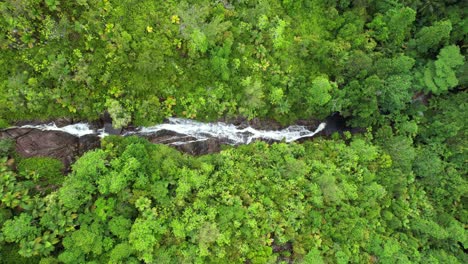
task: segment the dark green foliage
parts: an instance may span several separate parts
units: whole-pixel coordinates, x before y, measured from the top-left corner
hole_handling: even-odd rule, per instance
[[[7,139],[1,139],[0,142],[0,157],[8,156],[11,152],[13,148],[14,144],[14,141]]]
[[[452,29],[452,25],[449,19],[448,21],[438,21],[434,23],[434,25],[428,27],[424,27],[415,35],[415,39],[414,43],[411,43],[417,51],[423,54],[430,50],[430,49],[434,50],[438,50],[441,44],[446,44],[450,36],[450,33]]]
[[[34,179],[34,181],[39,182],[43,185],[54,184],[54,185],[61,184],[64,178],[63,172],[64,168],[63,163],[59,160],[53,158],[43,157],[34,157],[28,158],[22,160],[18,163],[17,168],[18,172],[23,176],[30,179]]]
[[[39,257],[32,257],[27,258],[22,256],[18,253],[18,248],[16,244],[6,243],[8,244],[2,244],[0,248],[0,263],[3,264],[35,264],[39,263],[40,259]],[[51,262],[50,264],[54,263],[55,262]]]

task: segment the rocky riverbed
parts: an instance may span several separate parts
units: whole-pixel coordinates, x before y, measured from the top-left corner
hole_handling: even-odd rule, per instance
[[[40,156],[57,158],[62,161],[68,169],[75,159],[87,151],[100,147],[100,138],[109,134],[113,134],[125,136],[135,135],[147,138],[152,143],[169,145],[183,152],[194,155],[200,155],[219,152],[223,144],[237,145],[242,144],[247,144],[255,140],[263,140],[271,143],[282,140],[289,142],[298,140],[303,141],[314,136],[328,136],[335,132],[341,132],[349,129],[345,126],[345,120],[337,114],[328,118],[325,122],[321,123],[314,121],[303,121],[293,126],[285,128],[274,122],[260,121],[256,120],[249,122],[242,120],[235,120],[230,124],[220,122],[216,123],[202,123],[190,120],[178,119],[169,120],[164,124],[152,127],[144,128],[129,127],[124,129],[116,129],[112,127],[110,120],[102,120],[98,122],[87,124],[82,123],[74,124],[69,120],[55,120],[53,124],[47,124],[35,122],[19,123],[16,127],[0,130],[0,139],[10,139],[14,141],[18,154],[24,157]]]

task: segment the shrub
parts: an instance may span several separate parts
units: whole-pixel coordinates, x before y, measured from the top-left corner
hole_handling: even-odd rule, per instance
[[[6,128],[10,126],[9,125],[7,121],[3,119],[0,118],[0,129]]]
[[[13,144],[13,140],[7,139],[3,139],[1,140],[0,141],[0,157],[7,156],[10,152],[12,150]]]
[[[36,181],[40,181],[41,185],[56,184],[61,184],[63,181],[63,177],[62,172],[65,166],[58,160],[53,158],[47,157],[34,157],[21,160],[18,165],[18,172],[22,175],[28,178],[31,177]]]

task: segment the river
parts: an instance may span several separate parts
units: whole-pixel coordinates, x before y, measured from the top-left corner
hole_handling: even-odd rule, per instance
[[[221,122],[205,123],[183,118],[168,118],[167,122],[149,127],[140,127],[134,130],[122,134],[123,136],[134,135],[140,135],[144,136],[155,135],[163,131],[167,131],[175,133],[174,137],[180,137],[181,141],[173,140],[169,143],[173,145],[186,144],[186,138],[189,137],[194,141],[202,141],[215,138],[232,145],[248,144],[258,139],[270,141],[279,141],[292,142],[302,138],[312,137],[326,128],[326,122],[322,123],[313,131],[304,126],[294,125],[288,127],[280,130],[261,130],[250,127],[250,126],[243,128],[234,125]],[[94,129],[87,123],[78,123],[60,127],[56,126],[53,122],[48,124],[30,125],[21,126],[18,128],[27,128],[38,129],[44,131],[59,131],[79,137],[90,135],[97,135],[102,138],[108,135],[104,128]]]

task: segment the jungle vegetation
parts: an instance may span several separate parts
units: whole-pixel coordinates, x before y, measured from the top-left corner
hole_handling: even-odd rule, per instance
[[[84,153],[65,174],[61,162],[47,157],[22,158],[15,153],[14,142],[0,140],[0,263],[329,263],[468,263],[467,160],[467,60],[468,2],[452,0],[201,0],[163,1],[141,0],[6,0],[0,2],[0,129],[21,120],[50,120],[61,117],[92,121],[108,111],[115,127],[156,124],[170,115],[208,121],[229,117],[272,119],[286,125],[301,119],[322,119],[335,112],[347,117],[350,126],[364,128],[367,132],[356,134],[347,133],[313,139],[302,144],[256,142],[246,146],[226,147],[222,152],[196,157],[135,137],[107,137],[102,140],[102,148]]]

